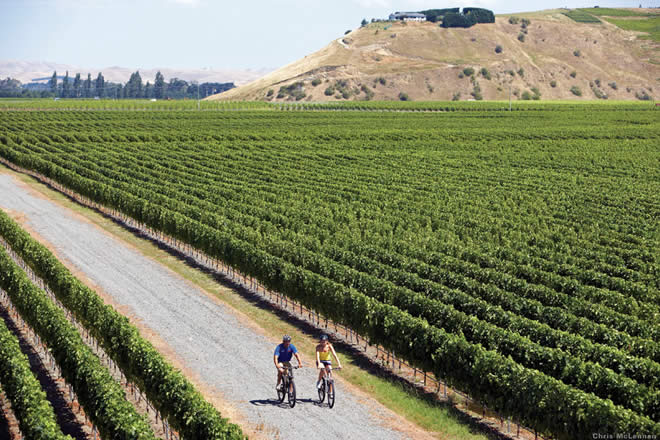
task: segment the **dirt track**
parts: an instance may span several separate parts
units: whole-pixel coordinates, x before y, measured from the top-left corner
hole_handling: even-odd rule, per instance
[[[126,313],[167,344],[167,350],[213,394],[219,394],[224,402],[237,412],[231,417],[236,421],[247,422],[249,431],[260,433],[269,438],[330,438],[391,439],[404,437],[403,433],[392,428],[399,425],[398,417],[374,401],[351,392],[340,385],[335,409],[317,405],[314,385],[317,371],[310,367],[296,372],[299,401],[293,410],[276,404],[274,390],[275,370],[272,364],[272,353],[277,341],[270,340],[250,326],[240,321],[233,312],[187,281],[69,210],[36,195],[13,176],[0,173],[0,208],[21,216],[27,227],[34,232],[68,265],[97,285]],[[313,364],[307,359],[307,367]]]

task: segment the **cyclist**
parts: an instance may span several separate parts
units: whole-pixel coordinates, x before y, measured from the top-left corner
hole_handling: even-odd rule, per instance
[[[276,387],[279,391],[282,380],[282,376],[285,367],[291,368],[290,360],[294,354],[298,362],[298,367],[302,369],[302,361],[295,346],[291,342],[291,336],[287,335],[283,335],[282,343],[276,347],[273,360],[275,365],[278,370],[277,386]]]
[[[320,369],[316,387],[320,389],[323,376],[327,370],[331,369],[332,362],[331,359],[331,354],[336,359],[338,368],[341,368],[341,364],[335,351],[333,346],[329,342],[327,335],[323,334],[320,339],[320,343],[316,346],[316,366]]]

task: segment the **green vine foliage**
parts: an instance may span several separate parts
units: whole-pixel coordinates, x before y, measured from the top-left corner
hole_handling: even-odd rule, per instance
[[[58,298],[99,342],[111,358],[117,363],[124,374],[142,390],[161,413],[184,438],[197,439],[238,439],[243,438],[240,428],[223,418],[219,414],[181,373],[173,368],[151,344],[139,335],[139,330],[109,305],[105,305],[100,297],[71,274],[48,249],[36,241],[4,213],[0,211],[0,234],[36,273],[45,280]]]
[[[10,402],[14,413],[19,422],[19,427],[26,438],[38,440],[71,440],[70,436],[63,434],[57,423],[53,408],[48,400],[38,381],[31,371],[28,359],[21,351],[18,340],[6,326],[4,321],[0,319],[0,383]]]
[[[47,345],[61,370],[65,380],[72,385],[81,404],[98,429],[102,438],[142,439],[147,440],[156,438],[144,417],[138,414],[132,404],[126,400],[124,391],[100,362],[99,358],[86,346],[77,330],[69,322],[62,311],[47,297],[45,293],[32,284],[27,276],[11,259],[4,248],[0,248],[0,286],[6,291],[22,317]]]

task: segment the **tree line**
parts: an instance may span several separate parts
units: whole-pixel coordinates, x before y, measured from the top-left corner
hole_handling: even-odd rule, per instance
[[[94,79],[89,72],[84,80],[79,72],[72,78],[67,71],[64,77],[59,77],[55,70],[47,84],[22,84],[19,80],[8,78],[0,81],[0,97],[7,97],[44,98],[48,97],[59,98],[94,98],[127,99],[200,99],[210,95],[228,90],[235,87],[233,82],[224,83],[212,82],[198,83],[190,82],[177,78],[171,78],[167,83],[161,72],[158,71],[152,84],[149,80],[144,84],[139,71],[134,72],[125,84],[106,81],[101,71]]]

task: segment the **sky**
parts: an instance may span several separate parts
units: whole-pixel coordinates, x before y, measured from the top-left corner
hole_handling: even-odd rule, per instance
[[[607,6],[638,7],[640,0],[632,1],[571,0],[529,0],[523,3],[513,0],[458,0],[447,3],[436,0],[249,0],[230,1],[209,0],[0,0],[0,60],[52,62],[97,68],[115,66],[147,69],[151,68],[272,69],[285,65],[321,48],[348,30],[358,27],[362,18],[385,18],[392,11],[415,11],[432,8],[473,6],[489,8],[497,14],[563,7]],[[660,5],[660,0],[641,0],[644,7]]]

